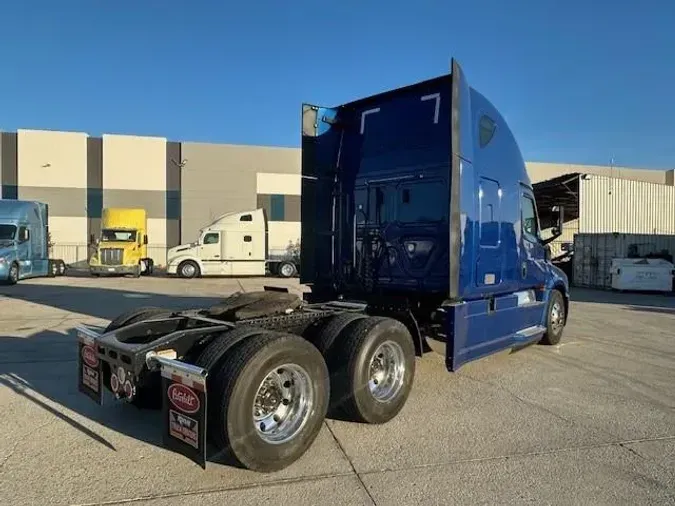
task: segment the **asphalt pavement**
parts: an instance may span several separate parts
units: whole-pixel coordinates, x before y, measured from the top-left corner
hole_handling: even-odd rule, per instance
[[[575,289],[570,320],[562,344],[554,347],[531,346],[515,353],[502,353],[467,365],[454,374],[445,370],[442,357],[432,353],[418,360],[414,388],[406,407],[396,419],[382,427],[327,420],[315,444],[301,460],[277,474],[260,474],[209,461],[206,470],[162,447],[159,413],[108,400],[101,408],[78,392],[76,379],[77,357],[74,324],[103,326],[116,315],[139,304],[183,308],[208,305],[235,291],[260,289],[265,284],[283,284],[300,293],[298,282],[275,279],[198,279],[65,277],[34,280],[0,288],[0,505],[87,504],[200,505],[231,504],[356,505],[479,504],[675,504],[675,297],[620,294]]]

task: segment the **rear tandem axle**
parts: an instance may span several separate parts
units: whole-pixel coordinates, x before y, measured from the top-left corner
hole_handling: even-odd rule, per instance
[[[288,293],[267,291],[233,295],[221,304],[205,310],[177,312],[159,308],[140,308],[119,316],[100,334],[85,327],[78,327],[79,347],[79,389],[101,405],[104,389],[140,408],[162,408],[164,444],[205,467],[207,438],[229,457],[249,469],[266,472],[283,469],[301,457],[314,441],[326,415],[338,412],[352,420],[370,423],[385,423],[399,414],[409,396],[415,372],[415,356],[422,349],[410,329],[396,318],[370,315],[368,305],[341,301],[303,305],[299,298]]]

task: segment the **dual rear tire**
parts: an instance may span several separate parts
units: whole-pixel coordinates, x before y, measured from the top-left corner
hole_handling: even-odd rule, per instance
[[[64,276],[66,272],[66,265],[64,261],[59,259],[48,259],[48,277],[55,277]]]
[[[411,391],[415,373],[415,350],[412,336],[406,326],[394,319],[383,317],[370,317],[354,314],[342,314],[332,318],[315,343],[326,360],[331,376],[330,412],[334,416],[351,421],[373,424],[383,424],[396,417],[405,404]]]
[[[329,372],[323,357],[311,343],[298,335],[261,330],[232,347],[217,366],[212,356],[218,354],[219,341],[215,341],[207,347],[197,361],[197,365],[212,365],[211,374],[207,379],[210,401],[208,405],[208,433],[213,443],[224,451],[227,458],[257,472],[273,472],[287,467],[303,455],[317,437],[328,409],[329,399]]]
[[[208,421],[210,438],[229,458],[249,469],[261,472],[272,472],[285,468],[301,457],[315,440],[327,415],[332,413],[353,421],[378,424],[387,422],[399,413],[408,398],[414,377],[415,353],[412,337],[404,325],[393,319],[351,314],[341,314],[327,320],[312,340],[289,333],[239,328],[230,331],[208,345],[196,361],[196,365],[210,369],[207,384],[209,395]],[[226,344],[233,338],[242,340],[233,345]],[[243,332],[246,336],[233,334]]]

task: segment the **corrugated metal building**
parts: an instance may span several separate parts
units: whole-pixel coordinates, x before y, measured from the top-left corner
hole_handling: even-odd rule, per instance
[[[540,214],[545,227],[552,205],[563,204],[565,208],[566,221],[563,235],[551,244],[554,257],[562,252],[562,245],[573,243],[575,234],[605,233],[675,235],[675,186],[588,174],[574,173],[561,176],[534,184]],[[549,234],[551,230],[544,230],[544,237]]]
[[[553,214],[549,211],[553,205],[562,204],[565,208],[566,221],[563,235],[551,244],[552,256],[562,255],[566,250],[573,250],[573,261],[569,272],[573,286],[607,289],[612,285],[610,271],[612,259],[640,256],[675,256],[675,186],[650,182],[583,173],[571,173],[533,184],[544,227]],[[544,231],[544,238],[550,235],[549,229]]]

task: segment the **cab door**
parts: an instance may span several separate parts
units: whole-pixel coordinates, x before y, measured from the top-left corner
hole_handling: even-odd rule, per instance
[[[222,242],[221,232],[217,231],[211,231],[204,234],[200,248],[200,256],[205,274],[217,275],[222,274],[223,265],[224,263],[221,254],[221,240]]]
[[[30,237],[30,229],[24,225],[20,225],[17,231],[18,246],[17,247],[17,259],[19,263],[19,278],[29,277],[33,273],[32,251]]]
[[[548,269],[546,259],[546,248],[541,239],[539,222],[534,195],[531,189],[521,184],[520,206],[521,220],[521,234],[519,275],[520,279],[520,292],[525,293],[531,302],[522,306],[523,328],[535,327],[541,324],[545,303],[534,298],[534,291],[542,288],[546,284]]]

